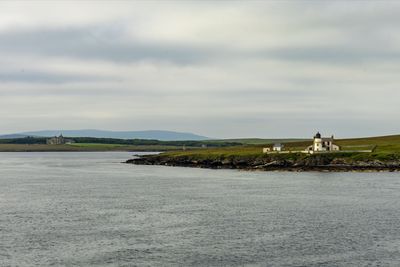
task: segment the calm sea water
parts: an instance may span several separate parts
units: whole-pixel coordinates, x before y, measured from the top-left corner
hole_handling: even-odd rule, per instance
[[[130,153],[0,153],[0,266],[46,266],[50,265],[87,266],[238,266],[400,266],[400,173],[306,173],[252,172],[127,165],[119,163],[131,157]]]

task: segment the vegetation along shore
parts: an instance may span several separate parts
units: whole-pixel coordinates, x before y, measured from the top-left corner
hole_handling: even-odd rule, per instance
[[[157,165],[222,169],[236,169],[251,170],[280,171],[400,171],[400,135],[392,136],[336,140],[336,143],[341,147],[341,151],[336,152],[308,154],[290,151],[299,151],[310,145],[312,141],[296,141],[284,143],[288,153],[262,153],[263,145],[258,144],[254,145],[244,144],[240,146],[202,149],[183,151],[175,151],[167,152],[156,155],[147,155],[130,159],[126,162],[133,164]],[[365,150],[370,147],[370,153],[353,152],[359,150]]]
[[[48,144],[49,138],[43,137],[26,137],[22,138],[0,139],[0,152],[83,152],[122,151],[135,152],[143,151],[147,151],[151,152],[156,151],[175,151],[185,149],[196,149],[208,147],[212,148],[221,147],[228,147],[241,146],[242,143],[233,141],[215,140],[195,141],[191,140],[185,141],[165,141],[146,139],[125,139],[105,138],[83,137],[67,137],[64,139],[69,141],[55,144]]]

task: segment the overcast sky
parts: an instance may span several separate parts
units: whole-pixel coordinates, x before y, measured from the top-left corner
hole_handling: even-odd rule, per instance
[[[212,137],[310,137],[318,130],[327,135],[334,134],[339,137],[380,135],[400,133],[400,5],[395,1],[353,1],[349,2],[308,1],[166,2],[101,1],[29,2],[0,1],[0,133],[45,129],[75,129],[136,130],[159,129],[192,132]]]

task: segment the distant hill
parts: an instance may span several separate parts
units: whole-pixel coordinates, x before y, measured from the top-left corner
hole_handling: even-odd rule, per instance
[[[19,134],[10,134],[8,135],[4,135],[0,136],[0,139],[12,139],[23,138],[27,137],[27,135]]]
[[[110,131],[90,129],[86,129],[84,130],[52,130],[36,131],[19,133],[8,135],[0,136],[1,139],[10,138],[22,138],[27,136],[44,137],[50,137],[62,134],[67,137],[88,137],[105,138],[128,139],[155,139],[165,141],[197,140],[206,140],[210,138],[198,135],[191,133],[177,132],[171,131],[153,130],[141,131]]]
[[[310,139],[292,138],[270,139],[256,138],[255,138],[238,138],[234,139],[223,139],[220,141],[229,142],[236,142],[244,144],[253,145],[271,144],[278,143],[287,143],[296,142],[307,141]]]

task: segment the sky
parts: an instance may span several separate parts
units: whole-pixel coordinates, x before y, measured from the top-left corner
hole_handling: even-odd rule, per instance
[[[0,1],[0,133],[53,129],[143,130],[155,129],[191,132],[216,138],[251,137],[312,137],[317,130],[328,136],[347,137],[400,134],[400,2],[393,1],[149,1]]]

